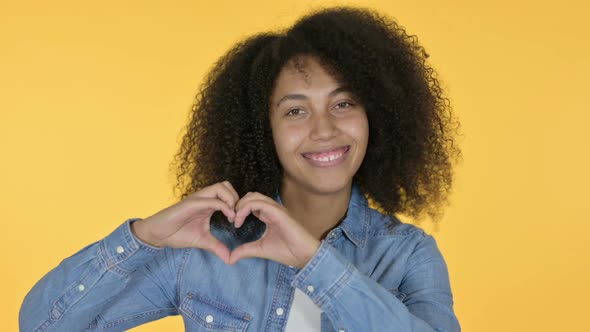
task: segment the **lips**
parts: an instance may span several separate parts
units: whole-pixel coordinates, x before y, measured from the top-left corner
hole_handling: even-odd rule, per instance
[[[350,146],[341,147],[315,152],[302,153],[302,156],[316,166],[331,166],[336,165],[343,161],[346,155],[350,148]]]

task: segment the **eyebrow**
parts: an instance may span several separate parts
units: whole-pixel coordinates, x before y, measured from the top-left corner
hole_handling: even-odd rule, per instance
[[[301,94],[291,94],[283,96],[277,103],[276,106],[277,108],[283,101],[290,100],[306,100],[309,98],[305,95]],[[349,88],[345,86],[341,86],[332,91],[328,94],[328,97],[332,97],[337,94],[343,92],[352,92]]]

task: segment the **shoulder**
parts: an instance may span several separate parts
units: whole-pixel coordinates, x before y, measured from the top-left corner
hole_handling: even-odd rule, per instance
[[[358,269],[387,288],[393,290],[397,290],[402,282],[410,272],[419,269],[427,269],[437,275],[445,271],[439,268],[444,267],[444,261],[433,237],[425,232],[421,227],[402,221],[395,216],[389,216],[371,208],[367,210],[369,218],[366,242],[359,259],[353,258]]]
[[[369,209],[370,219],[367,234],[367,246],[365,250],[373,255],[381,257],[388,257],[393,260],[398,262],[402,261],[406,264],[413,260],[423,260],[429,257],[440,256],[436,242],[433,236],[426,233],[421,227],[408,223],[402,222],[398,217],[383,214],[373,208]]]
[[[409,261],[422,261],[436,259],[442,259],[441,253],[435,238],[420,227],[409,223],[405,223],[395,216],[385,215],[374,209],[370,209],[370,218],[369,229],[367,233],[367,243],[369,244],[367,250],[375,252],[380,252],[389,254],[394,253],[399,256],[407,258],[409,264]]]
[[[428,236],[424,230],[418,226],[409,223],[405,223],[398,218],[399,217],[384,214],[377,210],[369,207],[369,237],[409,237],[422,238]]]

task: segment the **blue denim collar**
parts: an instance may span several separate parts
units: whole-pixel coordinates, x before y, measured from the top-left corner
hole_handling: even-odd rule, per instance
[[[365,247],[369,226],[370,213],[369,212],[368,202],[358,183],[353,182],[350,201],[347,213],[343,221],[337,228],[341,228],[346,237],[356,246],[363,249]],[[283,205],[282,201],[280,197],[280,193],[277,193],[275,200],[280,204]]]
[[[351,198],[349,204],[348,212],[345,218],[339,227],[343,230],[349,240],[355,244],[358,248],[364,248],[366,243],[369,227],[370,216],[368,202],[358,183],[353,183],[352,187]]]

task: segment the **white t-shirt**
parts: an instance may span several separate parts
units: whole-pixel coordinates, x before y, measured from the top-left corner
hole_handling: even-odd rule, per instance
[[[285,332],[320,332],[321,324],[320,316],[321,312],[320,308],[304,293],[297,288],[295,291],[293,303],[290,310]]]

